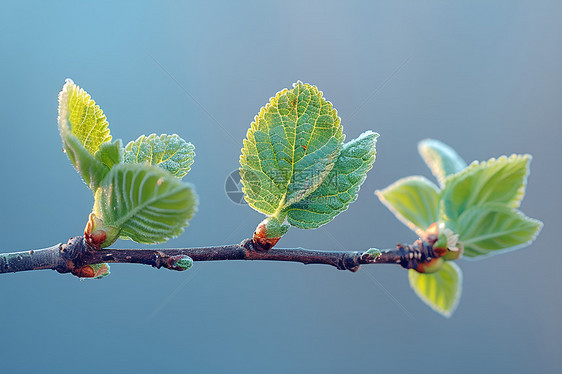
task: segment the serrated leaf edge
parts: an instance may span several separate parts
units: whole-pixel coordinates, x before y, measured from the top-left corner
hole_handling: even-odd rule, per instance
[[[185,174],[180,177],[175,174],[173,174],[167,169],[159,165],[173,157],[174,157],[177,152],[173,154],[167,158],[153,165],[161,168],[168,171],[172,175],[177,178],[181,179],[191,171],[191,167],[194,163],[194,159],[196,155],[195,151],[195,147],[192,143],[187,141],[181,137],[177,134],[167,134],[163,133],[159,135],[152,133],[148,135],[141,135],[136,139],[129,142],[123,149],[123,157],[127,152],[131,152],[129,148],[136,144],[137,142],[141,141],[145,142],[157,139],[163,141],[169,138],[176,137],[183,141],[190,149],[189,155],[191,155],[190,162],[186,168]],[[145,164],[152,165],[153,154],[152,153],[150,161],[138,162],[137,160],[135,163]],[[138,159],[138,151],[135,158]],[[163,151],[165,152],[167,148]]]
[[[68,104],[69,96],[73,90],[78,90],[77,95],[85,95],[84,100],[95,102],[87,92],[79,86],[74,83],[72,79],[67,78],[63,87],[58,96],[59,107],[57,121],[59,125],[59,131],[63,140],[66,135],[72,134],[72,130],[69,122],[68,121],[69,111]],[[108,132],[104,142],[110,142],[112,139],[105,114],[103,114],[106,123],[105,130]],[[84,145],[82,141],[79,141],[87,152],[94,155]],[[94,107],[101,110],[100,105],[96,104]]]
[[[526,159],[526,172],[521,185],[517,191],[516,196],[506,205],[512,208],[519,208],[525,194],[528,178],[530,174],[530,164],[532,160],[532,155],[528,154],[511,154],[510,157],[503,155],[497,158],[491,158],[486,161],[474,161],[468,166],[460,172],[446,177],[441,191],[445,192],[448,187],[448,184],[452,179],[461,178],[479,168],[485,168],[495,163],[520,159]]]

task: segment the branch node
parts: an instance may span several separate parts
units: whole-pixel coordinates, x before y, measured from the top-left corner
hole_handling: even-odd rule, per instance
[[[265,238],[257,237],[255,234],[252,240],[254,245],[254,249],[256,250],[263,251],[267,251],[274,247],[280,239],[281,238]]]
[[[240,243],[240,246],[244,248],[246,253],[245,256],[246,258],[248,253],[248,252],[256,250],[254,241],[252,240],[254,239],[247,239],[249,238],[245,239]]]
[[[73,272],[74,270],[79,268],[83,265],[82,260],[88,250],[82,236],[77,236],[69,239],[66,244],[61,244],[59,251],[61,262],[60,260],[55,270],[60,273],[66,273]]]
[[[397,249],[400,255],[400,259],[399,263],[403,268],[408,269],[416,269],[420,263],[426,263],[432,260],[433,258],[438,257],[435,252],[432,245],[428,242],[421,240],[417,240],[411,245],[397,244]]]
[[[343,270],[348,270],[352,272],[354,272],[358,271],[360,267],[360,263],[361,253],[357,252],[345,252],[342,256],[340,266],[338,266],[338,269]]]
[[[162,266],[166,266],[168,258],[166,255],[159,251],[156,251],[153,255],[151,259],[152,263],[151,265],[159,270]]]

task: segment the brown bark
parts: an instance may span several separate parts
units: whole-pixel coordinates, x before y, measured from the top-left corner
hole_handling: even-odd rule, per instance
[[[164,267],[173,270],[183,270],[175,263],[181,258],[188,256],[195,261],[255,260],[264,261],[277,261],[296,262],[306,264],[323,264],[333,266],[340,270],[357,271],[360,265],[369,264],[398,264],[405,268],[414,268],[420,263],[429,261],[435,255],[431,244],[418,240],[412,245],[406,245],[398,244],[395,249],[386,250],[375,256],[363,251],[324,251],[299,248],[287,249],[273,248],[266,250],[258,247],[250,238],[238,244],[210,247],[174,249],[96,249],[85,242],[84,237],[73,237],[65,244],[58,244],[49,248],[19,252],[0,254],[0,273],[5,273],[46,269],[51,269],[63,273],[73,272],[85,265],[89,265],[106,262],[111,263],[133,263],[149,265],[158,268]]]

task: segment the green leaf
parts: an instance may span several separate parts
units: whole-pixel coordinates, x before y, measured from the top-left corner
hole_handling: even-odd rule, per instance
[[[410,285],[418,296],[429,306],[435,311],[446,317],[450,317],[456,309],[462,293],[462,273],[460,268],[453,262],[447,261],[440,270],[434,273],[419,273],[411,268],[408,273]]]
[[[78,139],[74,135],[70,134],[62,141],[65,147],[65,151],[71,162],[75,166],[76,170],[80,173],[84,181],[92,191],[96,190],[105,176],[114,165],[122,161],[123,154],[120,139],[113,142],[107,142],[102,144],[94,156],[87,152]]]
[[[104,113],[85,91],[75,84],[71,79],[67,79],[65,84],[59,95],[59,129],[64,140],[67,134],[73,134],[91,155],[94,155],[103,143],[111,141],[110,131]]]
[[[176,177],[181,178],[189,172],[190,168],[194,161],[194,146],[181,138],[177,134],[169,135],[163,134],[159,136],[152,134],[147,137],[143,135],[136,140],[129,143],[125,148],[124,163],[147,163],[151,165],[158,166],[168,171]]]
[[[92,191],[96,190],[105,175],[111,167],[107,158],[108,147],[115,147],[117,142],[112,145],[107,122],[104,114],[86,92],[76,85],[68,78],[59,95],[59,115],[58,119],[59,129],[64,148],[72,164]],[[121,148],[120,143],[116,146]],[[96,153],[100,156],[95,157]]]
[[[303,199],[286,208],[288,222],[293,226],[303,229],[316,228],[331,221],[336,216],[347,208],[349,204],[356,200],[360,188],[366,177],[366,173],[372,168],[376,154],[376,142],[379,135],[371,131],[367,131],[357,138],[345,144],[332,170],[316,190]]]
[[[119,237],[149,244],[163,242],[182,233],[196,210],[197,202],[197,197],[191,185],[184,183],[163,169],[143,164],[120,164],[114,166],[103,181],[100,187],[96,192],[93,214],[104,223],[102,225],[119,231]]]
[[[454,149],[443,143],[437,140],[431,139],[422,140],[418,145],[418,151],[430,169],[432,173],[437,179],[441,186],[443,186],[444,180],[447,176],[460,172],[467,167],[466,162],[458,155]]]
[[[318,187],[332,169],[339,154],[344,137],[337,112],[316,87],[298,81],[291,90],[285,89],[277,93],[266,106],[261,109],[248,131],[240,159],[240,173],[246,200],[252,208],[271,216],[278,215],[285,208],[303,199]]]
[[[384,189],[375,191],[381,202],[402,222],[412,230],[416,231],[425,230],[433,223],[438,221],[439,213],[439,188],[429,180],[422,176],[413,176],[401,179]]]
[[[482,206],[474,206],[467,210],[459,217],[455,229],[459,234],[459,240],[464,246],[464,255],[471,258],[501,253],[508,251],[522,248],[530,244],[536,237],[542,227],[542,222],[528,217],[516,209],[507,207],[500,204],[486,204]]]
[[[497,159],[493,158],[486,162],[474,162],[468,167],[459,173],[447,177],[445,181],[445,187],[442,192],[444,212],[447,218],[454,221],[468,208],[486,203],[501,203],[513,208],[518,208],[524,195],[531,155],[513,155],[509,157],[503,156]]]
[[[101,162],[105,165],[110,169],[115,165],[123,162],[123,149],[121,144],[121,140],[117,140],[114,142],[106,142],[102,144],[99,149],[95,154],[95,158]]]
[[[109,171],[109,167],[103,163],[100,159],[95,157],[88,153],[77,138],[73,135],[69,134],[63,140],[64,149],[71,162],[79,173],[84,181],[92,191],[96,190],[105,176]]]

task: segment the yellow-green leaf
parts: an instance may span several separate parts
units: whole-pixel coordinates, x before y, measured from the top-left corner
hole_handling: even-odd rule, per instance
[[[429,306],[435,311],[446,317],[450,317],[453,313],[458,305],[462,291],[462,271],[454,262],[446,261],[440,270],[434,273],[419,273],[411,268],[408,273],[410,285],[418,296]]]
[[[65,84],[59,95],[59,129],[63,138],[68,134],[74,135],[91,155],[95,154],[101,145],[103,143],[112,141],[106,118],[103,112],[100,108],[83,89],[76,85],[71,79],[67,79]]]
[[[74,167],[81,175],[83,179],[92,191],[96,190],[104,177],[115,162],[120,162],[121,150],[120,142],[111,143],[107,121],[102,111],[85,91],[76,85],[68,78],[59,95],[59,109],[58,125],[64,149]]]
[[[418,151],[430,169],[432,173],[437,179],[441,186],[443,186],[444,180],[447,176],[460,172],[467,167],[466,163],[457,153],[454,149],[439,141],[434,139],[425,139],[418,144]]]
[[[459,240],[464,246],[464,256],[475,258],[481,258],[488,255],[503,253],[509,251],[522,248],[530,244],[536,237],[542,227],[542,222],[528,217],[516,209],[505,206],[501,204],[488,203],[481,206],[474,206],[465,211],[459,218],[454,229],[460,234]]]
[[[439,212],[439,188],[429,180],[422,176],[410,176],[412,177],[403,178],[382,190],[374,191],[380,200],[397,218],[411,229],[415,231],[426,230],[430,225],[438,220]]]
[[[459,173],[451,175],[445,179],[445,185],[441,196],[446,218],[454,222],[468,208],[486,203],[500,203],[513,208],[518,208],[524,195],[531,156],[526,154],[524,155],[513,155],[509,157],[503,156],[497,159],[493,158],[485,162],[474,162],[468,167]]]

